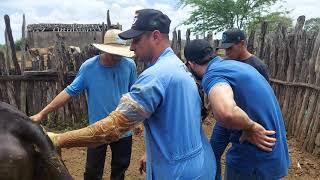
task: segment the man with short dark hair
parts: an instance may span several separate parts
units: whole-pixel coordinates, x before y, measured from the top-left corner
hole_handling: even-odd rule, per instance
[[[221,49],[225,49],[225,53],[226,59],[230,59],[246,63],[254,67],[259,73],[265,77],[268,82],[269,80],[267,66],[267,65],[263,63],[261,59],[250,53],[247,49],[247,42],[245,33],[239,29],[229,29],[223,33],[220,46],[218,47]]]
[[[143,9],[136,11],[135,19],[132,28],[118,35],[123,39],[132,39],[132,43],[130,49],[135,52],[138,59],[148,64],[148,68],[141,73],[129,92],[122,96],[120,102],[115,111],[111,112],[109,116],[88,127],[82,129],[60,134],[49,134],[55,145],[61,147],[66,147],[85,146],[115,141],[123,134],[141,123],[144,123],[145,131],[146,159],[146,166],[141,167],[147,174],[147,179],[163,179],[167,180],[176,179],[199,179],[203,180],[214,179],[215,175],[215,161],[212,149],[201,127],[200,114],[200,106],[201,102],[195,82],[185,66],[182,62],[174,53],[170,46],[168,35],[171,20],[164,14],[160,11],[152,9]]]
[[[238,29],[229,29],[223,33],[221,43],[219,48],[225,49],[226,60],[230,60],[230,59],[245,63],[250,65],[256,69],[268,82],[269,80],[267,66],[257,57],[250,53],[247,49],[247,42],[246,37],[244,32]],[[213,148],[215,155],[217,163],[217,172],[216,177],[217,180],[221,179],[221,157],[223,153],[230,141],[230,137],[231,131],[225,128],[217,121],[214,126],[213,131],[210,142]]]
[[[209,99],[212,111],[216,120],[220,122],[222,126],[231,130],[230,142],[232,146],[227,154],[227,160],[225,176],[225,180],[247,180],[260,179],[264,180],[277,179],[287,175],[288,168],[290,163],[286,138],[286,133],[279,105],[272,89],[264,77],[257,72],[254,68],[246,64],[231,60],[223,60],[214,54],[212,48],[208,42],[204,40],[192,40],[185,48],[184,54],[192,71],[197,77],[202,78],[202,85]]]

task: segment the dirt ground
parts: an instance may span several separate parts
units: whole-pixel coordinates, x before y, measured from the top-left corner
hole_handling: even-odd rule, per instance
[[[316,157],[309,153],[304,152],[300,147],[298,142],[293,138],[288,138],[289,151],[291,159],[291,168],[289,169],[289,173],[287,177],[283,178],[283,180],[320,180],[320,156]],[[79,180],[83,179],[83,174],[85,165],[86,153],[86,148],[72,148],[70,149],[64,149],[62,152],[62,156],[67,167],[75,180]],[[131,159],[131,163],[126,173],[126,180],[141,180],[145,179],[145,175],[140,175],[138,168],[139,168],[139,160],[144,152],[144,146],[143,137],[133,137],[133,150]],[[103,179],[109,179],[110,171],[110,149],[108,149],[105,166]],[[212,125],[204,125],[204,128],[208,136],[211,135],[211,131]],[[224,156],[222,161],[224,163]],[[224,169],[224,164],[222,166]]]

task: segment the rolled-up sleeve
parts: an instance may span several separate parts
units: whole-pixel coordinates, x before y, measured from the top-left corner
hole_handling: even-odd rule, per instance
[[[67,86],[64,90],[71,96],[78,96],[81,92],[81,91],[85,89],[86,86],[85,81],[85,77],[84,79],[85,75],[84,69],[85,68],[81,67],[77,75],[71,84]]]

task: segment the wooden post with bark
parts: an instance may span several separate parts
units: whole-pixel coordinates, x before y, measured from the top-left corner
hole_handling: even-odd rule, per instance
[[[101,36],[102,36],[101,41],[102,45],[104,42],[105,28],[105,25],[103,21],[102,23],[102,32]]]
[[[26,26],[25,14],[23,14],[22,30],[21,47],[21,55],[22,53],[21,60],[21,71],[23,74],[24,68],[25,70],[26,60],[26,40],[25,36]]]
[[[109,15],[109,10],[107,10],[107,29],[110,29],[111,25],[110,14]]]
[[[11,52],[11,56],[13,63],[15,71],[15,74],[21,74],[20,66],[19,66],[16,54],[16,51],[14,46],[14,42],[13,38],[12,33],[10,22],[10,19],[8,15],[5,15],[4,17],[6,28],[6,32],[8,36],[8,39],[10,47]]]
[[[190,44],[190,38],[191,32],[190,34],[190,29],[187,29],[186,34],[186,46],[189,42]]]

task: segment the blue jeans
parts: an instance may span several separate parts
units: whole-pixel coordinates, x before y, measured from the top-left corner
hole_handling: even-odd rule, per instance
[[[225,171],[224,180],[277,180],[270,177],[265,177],[258,174],[255,171],[251,172],[247,172],[238,170],[229,165],[226,165]]]
[[[111,149],[112,154],[111,165],[111,171],[110,180],[124,180],[125,176],[125,172],[127,169],[130,163],[132,143],[132,136],[128,136],[130,137],[125,137],[120,139],[119,141],[113,142],[109,144]],[[87,152],[87,156],[86,169],[84,175],[84,180],[102,180],[103,173],[105,161],[107,147],[108,145],[106,144],[102,145],[95,148],[88,148]]]

